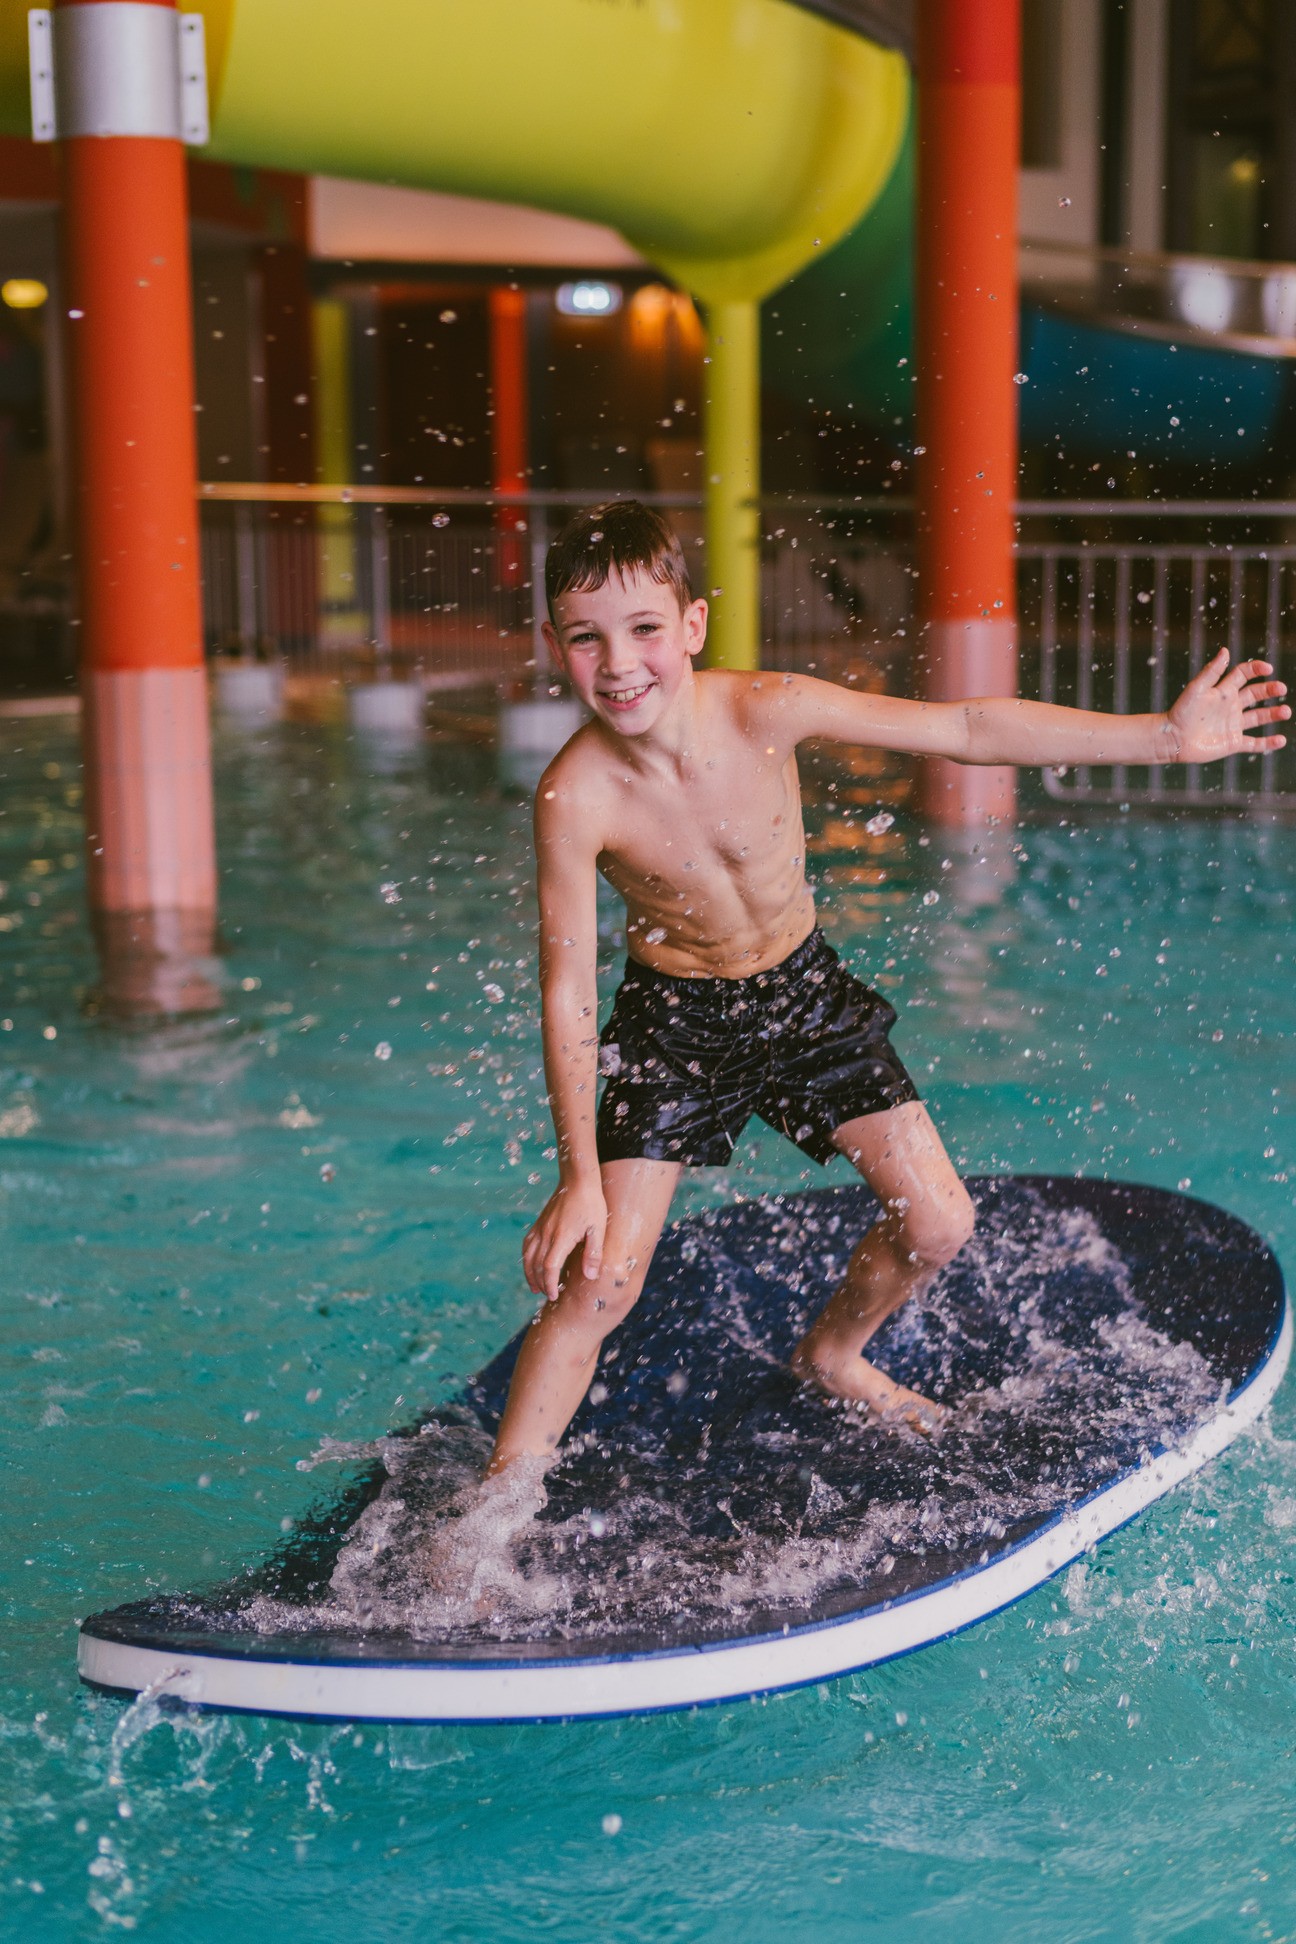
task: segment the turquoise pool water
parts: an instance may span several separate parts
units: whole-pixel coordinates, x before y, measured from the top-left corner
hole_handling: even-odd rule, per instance
[[[855,1940],[1207,1940],[1296,1938],[1296,1429],[1289,1385],[1268,1425],[1065,1577],[961,1638],[831,1686],[685,1716],[530,1729],[349,1728],[166,1715],[85,1693],[74,1678],[75,1618],[144,1591],[196,1584],[266,1550],[321,1487],[296,1467],[322,1436],[367,1438],[445,1395],[527,1315],[516,1250],[549,1175],[531,961],[527,811],[494,791],[487,756],[442,743],[382,775],[339,735],[296,729],[221,748],[225,1009],[210,1020],[123,1032],[84,1009],[95,968],[81,916],[76,746],[66,723],[0,724],[0,1321],[7,1476],[0,1555],[0,1889],[6,1935],[64,1940],[128,1929],[157,1940],[328,1935],[376,1939]],[[904,814],[881,836],[862,830],[879,803],[864,775],[816,782],[813,846],[828,933],[861,971],[895,982],[899,1045],[968,1169],[1097,1170],[1193,1190],[1237,1210],[1296,1263],[1293,942],[1296,847],[1290,827],[1110,816],[1062,825],[1049,809],[990,861],[931,840]],[[799,1182],[802,1158],[762,1133],[730,1175],[695,1180],[692,1203]]]

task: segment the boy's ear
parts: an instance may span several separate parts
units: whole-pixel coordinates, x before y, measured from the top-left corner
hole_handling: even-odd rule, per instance
[[[561,668],[566,672],[567,666],[562,644],[558,634],[551,621],[545,620],[541,626],[542,636],[551,655]]]
[[[705,646],[708,612],[708,604],[705,599],[699,598],[694,600],[684,612],[684,623],[687,652],[692,656],[698,655]]]

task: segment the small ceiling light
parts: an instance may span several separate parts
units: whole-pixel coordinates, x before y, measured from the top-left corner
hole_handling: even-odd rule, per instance
[[[48,299],[48,290],[45,284],[35,279],[18,277],[6,280],[0,287],[0,298],[8,308],[19,310],[30,310],[40,308]]]
[[[594,280],[583,280],[578,282],[566,283],[558,288],[555,301],[558,311],[565,315],[583,317],[604,317],[612,315],[622,307],[623,293],[620,285]]]

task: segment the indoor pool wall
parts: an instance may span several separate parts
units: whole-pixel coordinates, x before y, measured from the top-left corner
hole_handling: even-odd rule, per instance
[[[517,1247],[553,1173],[538,1054],[527,807],[494,791],[488,755],[443,742],[379,766],[338,733],[294,728],[220,747],[224,1010],[210,1019],[124,1030],[96,1016],[80,874],[79,770],[72,726],[56,720],[0,724],[0,1201],[6,1429],[0,1889],[12,1933],[59,1940],[126,1928],[161,1940],[325,1931],[374,1939],[582,1936],[631,1940],[910,1939],[922,1924],[943,1940],[1206,1940],[1296,1937],[1292,1751],[1296,1743],[1296,1444],[1290,1386],[1261,1430],[1066,1575],[977,1629],[906,1660],[820,1688],[679,1716],[538,1728],[353,1728],[172,1714],[81,1690],[73,1672],[77,1617],[155,1588],[193,1586],[266,1551],[319,1494],[321,1476],[297,1469],[323,1436],[363,1440],[447,1395],[528,1313]],[[896,1038],[959,1162],[974,1171],[1104,1172],[1198,1192],[1233,1209],[1295,1262],[1292,940],[1296,845],[1283,823],[1114,816],[1064,822],[1048,807],[990,849],[925,835],[903,810],[886,832],[863,829],[881,806],[864,776],[814,776],[811,848],[828,936],[901,1010]],[[762,1129],[728,1174],[700,1173],[680,1206],[825,1178]],[[609,976],[621,957],[610,901],[604,932]]]

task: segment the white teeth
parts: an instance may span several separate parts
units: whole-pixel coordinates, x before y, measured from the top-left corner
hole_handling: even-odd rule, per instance
[[[647,683],[639,687],[615,691],[605,691],[605,697],[614,702],[625,702],[635,699],[648,692],[653,685],[652,683]]]

